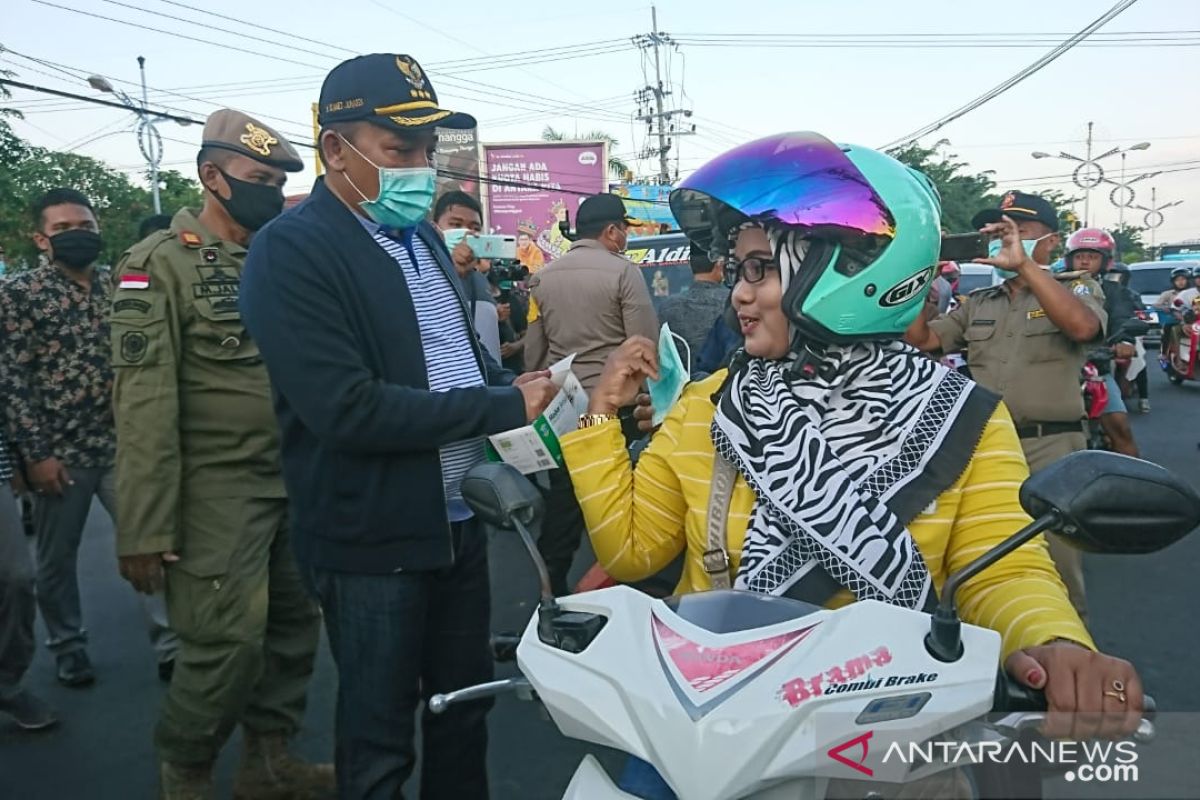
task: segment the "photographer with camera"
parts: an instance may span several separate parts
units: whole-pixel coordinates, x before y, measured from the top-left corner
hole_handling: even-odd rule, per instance
[[[529,276],[529,270],[519,261],[493,259],[487,277],[498,315],[501,363],[506,368],[518,374],[524,372],[524,338],[527,328],[528,305],[525,294],[519,287]]]
[[[499,312],[487,274],[492,266],[489,262],[479,259],[470,245],[470,237],[482,233],[482,208],[476,199],[465,192],[455,190],[443,194],[435,203],[433,215],[434,224],[442,234],[461,282],[461,290],[471,314],[475,330],[488,353],[498,362],[502,360]]]

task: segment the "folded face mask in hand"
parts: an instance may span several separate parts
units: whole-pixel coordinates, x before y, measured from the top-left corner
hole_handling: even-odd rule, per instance
[[[672,333],[666,322],[661,326],[658,350],[659,380],[651,378],[647,380],[652,406],[654,410],[652,421],[654,427],[660,425],[667,414],[678,400],[690,378],[690,348],[686,340]],[[688,352],[688,364],[683,361],[675,344],[677,339]]]

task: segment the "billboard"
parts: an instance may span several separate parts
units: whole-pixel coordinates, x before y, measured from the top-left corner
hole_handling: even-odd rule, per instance
[[[480,173],[477,128],[463,130],[449,129],[437,129],[438,140],[436,150],[438,174],[437,185],[437,193],[439,197],[449,191],[461,190],[473,196],[476,200],[480,200]]]
[[[640,222],[635,235],[654,235],[679,228],[669,207],[668,199],[673,186],[658,184],[613,184],[610,190],[624,199],[629,215]]]
[[[607,191],[607,144],[601,141],[482,143],[486,181],[484,206],[487,224],[491,232],[518,236],[518,258],[532,272],[566,252],[570,243],[559,230],[558,223],[569,215],[573,225],[579,204],[588,196]]]

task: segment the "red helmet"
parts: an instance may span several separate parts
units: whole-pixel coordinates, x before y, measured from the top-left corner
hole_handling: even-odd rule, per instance
[[[1114,258],[1116,250],[1116,242],[1111,234],[1101,228],[1082,228],[1071,235],[1067,242],[1064,260],[1068,270],[1073,268],[1072,258],[1075,253],[1083,251],[1090,251],[1098,253],[1102,256],[1101,272],[1103,271]]]

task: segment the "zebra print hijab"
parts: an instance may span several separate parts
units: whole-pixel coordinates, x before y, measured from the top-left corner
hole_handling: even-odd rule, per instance
[[[843,586],[860,599],[875,599],[909,608],[928,609],[937,601],[929,571],[906,526],[963,473],[999,398],[898,340],[827,347],[811,377],[795,377],[786,360],[751,359],[729,379],[725,393],[719,398],[711,433],[718,454],[736,467],[757,494],[734,586],[821,603]],[[780,232],[770,232],[775,251],[781,253],[781,271],[790,276],[803,257],[803,244],[797,240],[779,243]]]

